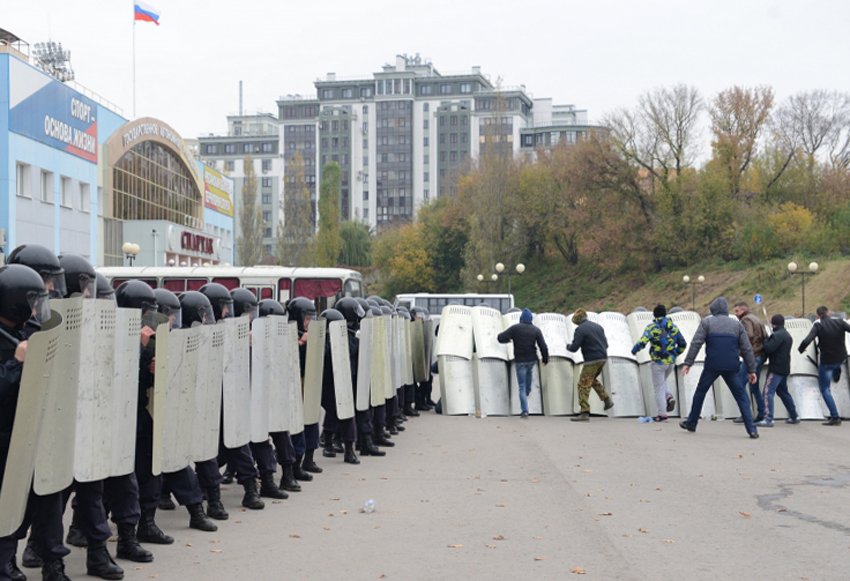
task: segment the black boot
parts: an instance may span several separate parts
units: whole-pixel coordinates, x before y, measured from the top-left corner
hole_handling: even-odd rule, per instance
[[[394,447],[395,443],[390,440],[387,435],[384,431],[379,429],[376,432],[374,436],[374,442],[377,446],[388,447]]]
[[[332,435],[329,431],[324,431],[323,436],[323,450],[322,455],[328,458],[332,458],[336,457],[336,453]]]
[[[144,563],[153,561],[153,554],[145,549],[140,545],[136,536],[136,527],[131,523],[117,523],[118,535],[116,557],[136,562],[140,562]]]
[[[282,476],[279,488],[291,492],[300,492],[302,489],[295,476],[293,464],[282,464]]]
[[[273,473],[262,474],[260,478],[260,489],[259,493],[261,497],[265,497],[275,499],[287,499],[289,495],[278,487],[275,482]]]
[[[195,504],[187,505],[186,508],[190,516],[189,527],[206,532],[214,532],[218,530],[216,525],[204,512],[202,503],[197,503]]]
[[[366,434],[362,436],[361,435],[360,450],[362,456],[385,456],[386,452],[379,449],[373,442],[371,434]]]
[[[174,542],[173,538],[162,531],[155,522],[155,509],[143,509],[139,523],[136,536],[138,541],[141,542],[166,545]]]
[[[396,426],[394,422],[388,423],[387,430],[391,435],[397,435],[399,434],[399,430],[397,426]]]
[[[302,464],[304,456],[302,455],[296,455],[296,462],[293,467],[293,472],[294,476],[297,480],[304,481],[310,481],[313,479],[312,475],[307,472],[303,469]]]
[[[333,451],[337,453],[344,453],[345,449],[342,442],[340,433],[338,432],[333,434]]]
[[[9,561],[6,566],[6,573],[12,581],[26,581],[27,577],[17,566],[16,556],[14,554]]]
[[[302,463],[302,467],[305,471],[317,474],[323,472],[323,469],[316,464],[313,459],[314,450],[307,450],[305,453],[304,459]]]
[[[207,505],[207,514],[210,518],[218,520],[227,520],[229,516],[224,507],[221,501],[221,496],[220,487],[217,485],[206,489]]]
[[[360,462],[354,450],[354,442],[344,442],[344,462],[351,464],[359,464]]]
[[[405,406],[404,411],[403,410],[404,415],[413,417],[417,417],[420,415],[419,412],[415,410],[412,402]]]
[[[41,567],[42,575],[42,581],[73,581],[65,574],[64,563],[61,558],[59,559],[55,559],[44,561]]]
[[[243,486],[245,493],[242,500],[242,506],[254,510],[259,510],[264,509],[264,503],[261,499],[258,492],[257,482],[255,478],[252,477],[243,483]]]
[[[115,580],[123,579],[124,575],[123,569],[116,564],[109,553],[104,542],[91,542],[87,549],[86,567],[87,571],[87,575],[97,577],[104,579]]]
[[[66,542],[70,545],[83,548],[87,547],[88,542],[79,525],[78,514],[76,510],[72,510],[72,520],[69,526],[66,538]]]
[[[166,493],[168,494],[163,494],[160,498],[158,506],[158,510],[175,510],[176,506],[171,497],[171,493]]]
[[[233,483],[234,481],[234,472],[230,470],[229,466],[225,470],[222,481],[222,484],[228,485]]]
[[[29,536],[24,550],[21,563],[26,568],[39,568],[43,566],[43,561],[34,549],[32,538]]]

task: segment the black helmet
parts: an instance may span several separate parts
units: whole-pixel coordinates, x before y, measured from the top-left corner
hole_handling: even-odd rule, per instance
[[[71,254],[58,256],[59,262],[64,271],[66,288],[65,293],[66,298],[78,294],[85,298],[94,298],[96,295],[96,274],[92,265],[84,258],[80,256]]]
[[[235,288],[230,293],[233,301],[234,311],[234,315],[238,317],[243,315],[248,314],[252,321],[258,317],[258,301],[256,295],[248,289],[242,288]]]
[[[35,244],[27,244],[15,248],[9,256],[7,262],[11,264],[21,264],[29,267],[36,271],[41,276],[47,291],[52,298],[64,298],[66,294],[64,271],[56,255],[43,246]]]
[[[180,294],[179,299],[181,307],[182,319],[182,328],[190,328],[194,323],[203,324],[214,324],[216,320],[214,314],[210,301],[203,293],[196,291],[187,291]]]
[[[366,303],[371,307],[379,307],[381,306],[379,302],[370,296],[369,298],[365,299]]]
[[[172,329],[178,329],[182,327],[182,310],[180,301],[175,293],[163,288],[156,288],[154,292],[158,308],[158,312],[167,317]]]
[[[309,321],[316,316],[316,310],[314,302],[304,297],[296,297],[287,302],[286,306],[290,321],[294,320],[297,324],[299,332],[305,332],[309,324]]]
[[[105,276],[100,273],[96,273],[96,298],[103,299],[115,300],[115,291]]]
[[[365,317],[365,311],[364,309],[357,300],[351,297],[344,297],[337,301],[334,306],[335,309],[342,313],[349,326],[357,328],[361,319]]]
[[[334,308],[328,308],[321,313],[320,317],[327,320],[328,322],[337,321],[344,321],[345,319],[344,315],[341,312]]]
[[[213,310],[216,321],[233,316],[233,300],[227,288],[221,284],[217,283],[208,283],[199,288],[200,292],[208,298]]]
[[[138,280],[129,280],[122,283],[115,291],[116,301],[119,307],[126,308],[139,308],[144,313],[150,310],[156,310],[157,306],[156,297],[152,288],[145,282]]]
[[[383,315],[392,315],[393,311],[391,307],[382,305],[380,309]]]
[[[400,306],[396,308],[396,314],[402,317],[407,320],[412,320],[411,314],[407,308],[403,306]]]
[[[368,315],[372,317],[379,317],[383,315],[383,313],[380,307],[376,306],[370,306],[368,311]]]
[[[414,320],[419,319],[426,321],[430,319],[430,314],[427,308],[418,306],[415,306],[410,309],[410,312]]]
[[[262,299],[258,305],[258,313],[260,317],[264,317],[272,315],[281,316],[286,316],[286,310],[281,304],[281,303],[273,299]]]
[[[8,264],[0,268],[0,316],[6,319],[17,329],[21,329],[31,318],[40,323],[50,319],[50,311],[48,301],[49,297],[41,277],[36,271],[21,264]]]
[[[372,295],[367,298],[367,300],[375,301],[376,302],[378,306],[392,306],[386,300],[381,297],[377,295]]]

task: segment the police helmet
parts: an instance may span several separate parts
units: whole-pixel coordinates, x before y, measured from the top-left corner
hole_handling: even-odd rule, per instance
[[[376,300],[375,299],[370,297],[370,298],[365,299],[366,303],[370,306],[369,307],[375,308],[379,308],[380,307],[380,303]]]
[[[378,306],[390,306],[388,302],[388,301],[377,295],[370,295],[367,300],[371,300],[376,302]]]
[[[150,310],[156,310],[157,306],[156,297],[152,288],[145,282],[138,280],[129,280],[122,283],[115,291],[116,301],[119,307],[126,308],[139,308],[144,313]]]
[[[233,316],[233,299],[230,293],[226,287],[219,283],[207,283],[198,290],[208,298],[213,310],[216,321]]]
[[[96,298],[103,299],[115,300],[115,290],[103,274],[97,272],[96,277]]]
[[[396,313],[397,315],[402,317],[407,320],[411,320],[412,318],[411,314],[407,308],[403,306],[400,306],[396,308]]]
[[[344,321],[345,319],[344,315],[338,310],[334,308],[329,308],[321,312],[320,317],[330,322],[337,321]]]
[[[425,321],[429,320],[430,314],[427,308],[418,306],[415,306],[410,309],[411,316],[415,320],[419,319]]]
[[[203,293],[196,291],[187,291],[179,295],[179,301],[181,306],[182,320],[182,328],[189,328],[195,324],[214,324],[216,321],[210,300]]]
[[[67,254],[58,256],[60,264],[64,271],[65,279],[65,298],[80,294],[83,298],[95,298],[96,294],[96,274],[94,268],[86,259],[81,256],[72,254]]]
[[[50,320],[49,297],[41,276],[34,270],[21,264],[8,264],[0,268],[0,316],[8,320],[14,328],[21,329],[31,318],[40,323]]]
[[[42,278],[45,287],[51,298],[64,298],[66,294],[64,271],[57,257],[50,250],[43,246],[35,244],[25,244],[14,249],[9,256],[7,262],[11,264],[19,264],[27,266],[36,271]]]
[[[286,306],[290,321],[295,320],[300,332],[306,332],[310,320],[316,316],[316,311],[315,304],[310,300],[304,297],[295,297],[288,302]]]
[[[360,320],[365,317],[365,311],[356,299],[349,297],[344,297],[337,301],[334,306],[335,309],[342,313],[349,326],[355,327],[359,326]]]
[[[383,313],[380,307],[374,306],[370,306],[368,311],[368,315],[370,315],[373,317],[379,317],[383,315]]]
[[[237,288],[230,291],[233,303],[234,316],[239,317],[247,314],[252,321],[258,317],[258,301],[256,295],[248,289],[242,288]]]
[[[159,313],[167,317],[172,329],[178,329],[182,327],[182,310],[180,301],[175,293],[163,288],[156,288],[154,292]]]
[[[273,299],[262,299],[258,305],[258,317],[264,317],[273,315],[276,316],[286,316],[286,309],[281,304],[281,303]]]
[[[392,308],[388,306],[382,305],[380,308],[383,315],[393,315],[393,310]]]

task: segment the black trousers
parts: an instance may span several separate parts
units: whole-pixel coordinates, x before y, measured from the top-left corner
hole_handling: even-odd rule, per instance
[[[63,512],[72,491],[75,493],[75,502],[74,510],[79,526],[83,533],[90,542],[106,542],[111,536],[103,501],[104,480],[88,482],[75,482],[63,493]]]
[[[54,560],[62,558],[71,552],[63,543],[63,516],[65,504],[62,491],[42,497],[31,491],[28,503],[23,529],[31,527],[30,535],[36,554],[44,560]]]
[[[104,505],[114,523],[137,524],[141,516],[140,507],[139,485],[135,473],[131,473],[123,476],[107,478],[103,483],[103,499]]]
[[[317,422],[316,424],[304,425],[304,431],[298,434],[292,435],[292,442],[297,456],[298,455],[303,456],[306,450],[316,450],[319,446],[319,426]]]
[[[268,441],[258,443],[252,442],[250,444],[251,451],[256,463],[257,468],[260,476],[264,476],[268,474],[275,474],[277,471],[277,463],[271,443]]]
[[[277,460],[280,465],[286,465],[293,464],[296,459],[296,455],[292,439],[288,431],[281,432],[274,432],[270,434],[276,451]]]

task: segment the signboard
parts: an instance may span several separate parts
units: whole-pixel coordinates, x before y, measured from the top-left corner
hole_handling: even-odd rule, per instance
[[[204,180],[205,196],[204,201],[205,207],[230,217],[234,217],[233,196],[233,183],[231,179],[223,175],[211,167],[204,165]]]

